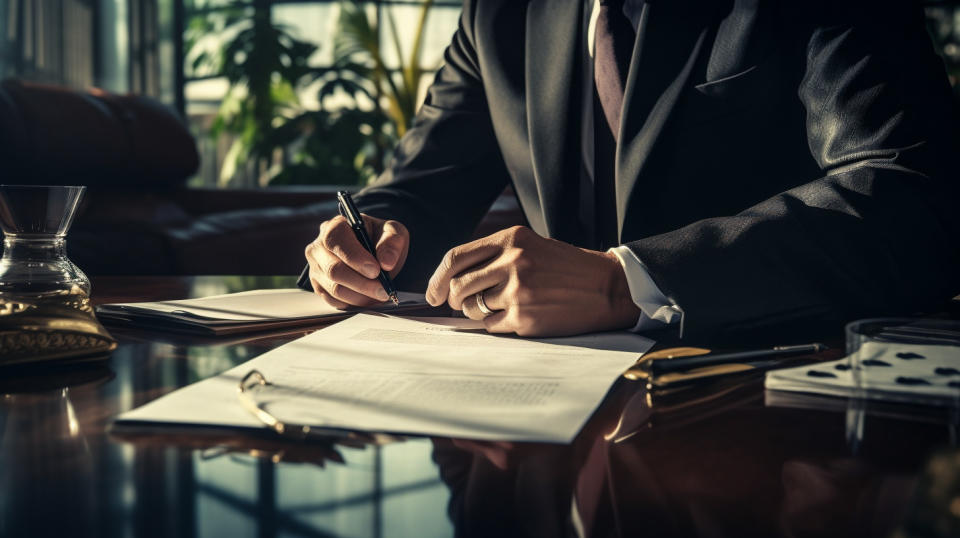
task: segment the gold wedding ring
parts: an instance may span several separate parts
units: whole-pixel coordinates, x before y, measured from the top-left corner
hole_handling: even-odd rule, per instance
[[[485,291],[482,291],[475,294],[475,298],[477,306],[480,311],[484,316],[488,316],[494,313],[485,303],[483,295]]]

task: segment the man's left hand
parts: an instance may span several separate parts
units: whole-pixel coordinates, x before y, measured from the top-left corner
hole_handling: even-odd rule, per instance
[[[614,254],[587,250],[540,236],[527,227],[517,226],[451,249],[444,257],[431,279],[426,294],[429,304],[437,306],[446,301],[454,310],[462,310],[467,317],[483,321],[489,332],[517,334],[521,336],[558,336],[629,327],[636,323],[641,311],[632,301],[623,268]],[[495,313],[488,315],[482,314],[475,295],[482,292],[485,305]]]

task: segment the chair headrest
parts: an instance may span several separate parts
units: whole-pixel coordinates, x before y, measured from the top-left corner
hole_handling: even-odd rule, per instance
[[[170,109],[154,100],[140,96],[111,94],[97,89],[85,92],[9,79],[0,83],[0,184],[81,184],[90,188],[163,189],[182,185],[199,167],[199,158],[193,138],[179,117]]]

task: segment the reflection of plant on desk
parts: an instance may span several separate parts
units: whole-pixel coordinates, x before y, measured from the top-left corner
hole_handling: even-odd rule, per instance
[[[232,135],[234,139],[221,169],[219,184],[227,184],[244,165],[258,176],[260,184],[361,184],[380,173],[389,159],[389,151],[411,123],[416,109],[418,91],[425,71],[422,67],[422,43],[427,17],[434,0],[423,0],[414,37],[405,59],[394,15],[389,9],[372,17],[358,0],[340,1],[337,29],[333,38],[333,65],[321,68],[307,65],[318,46],[297,39],[288,27],[271,22],[270,0],[254,0],[253,5],[193,17],[185,35],[189,52],[187,61],[192,72],[226,77],[231,85],[211,129],[211,136]],[[318,81],[320,110],[303,110],[297,94]],[[397,69],[386,68],[380,36],[389,36],[388,44],[400,63]]]

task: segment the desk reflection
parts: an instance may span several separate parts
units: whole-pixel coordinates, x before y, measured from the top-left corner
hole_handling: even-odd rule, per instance
[[[454,532],[443,508],[449,496],[430,457],[432,448],[429,440],[417,439],[382,447],[309,447],[263,439],[206,439],[192,435],[173,440],[165,436],[129,437],[108,432],[110,418],[196,380],[214,374],[245,361],[277,343],[197,346],[126,340],[96,376],[89,369],[75,373],[73,378],[56,381],[48,372],[32,382],[29,372],[3,378],[0,404],[0,536],[292,536],[449,536]]]
[[[572,445],[497,444],[421,439],[364,448],[292,447],[257,441],[141,438],[139,442],[108,431],[111,418],[187,384],[214,375],[291,340],[303,333],[203,341],[130,330],[115,333],[122,344],[105,364],[68,373],[0,371],[0,536],[329,537],[430,536],[890,536],[960,536],[960,500],[953,518],[950,491],[960,496],[960,455],[949,451],[930,461],[935,450],[948,444],[949,431],[940,424],[882,416],[866,417],[862,443],[853,450],[846,440],[847,411],[764,406],[764,393],[757,381],[740,379],[686,391],[646,393],[636,383],[620,382]],[[94,280],[94,299],[100,302],[173,299],[271,284],[220,277],[119,278]]]
[[[883,436],[854,452],[846,441],[844,414],[764,407],[759,391],[740,389],[689,406],[677,405],[651,410],[648,397],[641,390],[626,398],[620,415],[647,418],[636,430],[614,440],[608,425],[621,422],[619,417],[603,426],[594,425],[570,447],[516,445],[512,447],[436,440],[435,457],[451,493],[450,515],[460,536],[721,537],[831,537],[890,536],[899,529],[903,537],[904,521],[916,507],[918,479],[931,452],[948,444],[947,429],[937,424],[878,419],[871,426]]]

